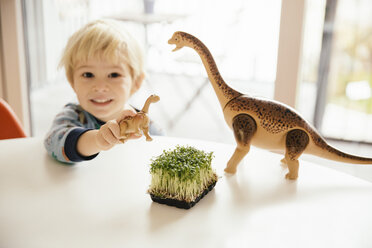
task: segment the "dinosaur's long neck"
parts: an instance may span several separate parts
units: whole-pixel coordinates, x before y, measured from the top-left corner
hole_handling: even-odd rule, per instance
[[[223,109],[229,101],[241,95],[243,95],[229,86],[225,82],[220,74],[212,55],[208,49],[201,41],[194,37],[189,40],[190,44],[189,47],[193,48],[199,55],[204,65],[208,75],[208,77],[214,89],[219,101],[222,108]]]
[[[152,100],[150,96],[146,101],[141,111],[145,113],[148,113],[149,107],[152,102]]]

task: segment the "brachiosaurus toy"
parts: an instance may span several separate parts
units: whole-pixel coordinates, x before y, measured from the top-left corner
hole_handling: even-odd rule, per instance
[[[297,179],[298,175],[299,163],[298,159],[304,152],[324,158],[342,162],[360,164],[372,164],[372,158],[368,158],[360,157],[344,153],[330,146],[311,125],[300,116],[294,109],[279,102],[267,99],[255,97],[241,93],[233,89],[226,84],[220,74],[213,58],[207,47],[197,38],[185,32],[175,32],[168,43],[176,45],[175,51],[180,49],[185,46],[194,49],[200,57],[204,65],[211,83],[222,108],[225,120],[230,128],[233,130],[237,146],[225,169],[226,173],[235,173],[238,165],[245,155],[249,152],[251,144],[268,150],[285,152],[285,156],[281,161],[288,166],[289,171],[286,175],[286,179]]]
[[[147,99],[141,111],[139,112],[134,116],[128,116],[123,119],[119,122],[120,129],[120,133],[121,137],[124,137],[119,141],[123,142],[132,134],[136,133],[141,135],[141,130],[146,137],[146,141],[152,141],[152,139],[149,135],[148,130],[149,132],[149,122],[150,120],[147,114],[148,114],[149,107],[151,103],[159,102],[160,98],[160,97],[156,95],[152,95],[147,98]]]

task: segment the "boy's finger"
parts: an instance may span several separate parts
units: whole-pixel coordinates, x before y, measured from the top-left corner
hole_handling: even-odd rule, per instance
[[[103,138],[110,144],[117,144],[119,140],[115,137],[114,136],[112,132],[110,132],[112,131],[108,129],[107,131],[103,133]]]
[[[116,139],[119,139],[120,137],[120,127],[117,121],[113,120],[109,121],[106,124],[113,135]]]
[[[137,113],[135,111],[131,110],[123,110],[120,115],[118,119],[116,121],[118,122],[128,116],[135,116]]]
[[[102,136],[104,140],[110,144],[117,144],[119,141],[119,139],[115,137],[115,136],[111,128],[113,127],[111,126],[115,126],[115,123],[113,123],[107,122],[106,124],[101,127],[99,132],[101,136]]]

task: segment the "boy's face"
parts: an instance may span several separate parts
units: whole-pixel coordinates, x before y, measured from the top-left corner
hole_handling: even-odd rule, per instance
[[[87,111],[99,119],[106,122],[106,121],[118,118],[129,98],[138,88],[141,82],[134,82],[131,73],[129,66],[126,64],[114,64],[105,60],[95,59],[91,59],[86,62],[77,64],[73,76],[72,86],[83,109]]]

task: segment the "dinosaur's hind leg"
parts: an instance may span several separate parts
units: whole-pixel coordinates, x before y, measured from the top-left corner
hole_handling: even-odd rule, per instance
[[[142,127],[143,134],[145,135],[146,139],[146,141],[150,141],[154,140],[150,137],[149,132],[149,128],[147,125],[146,127]]]
[[[309,142],[309,138],[308,134],[304,131],[303,130],[295,129],[287,133],[286,140],[286,149],[285,158],[281,161],[288,165],[289,173],[285,175],[287,179],[295,180],[298,177],[299,163],[298,159],[301,155],[307,146]]]
[[[225,169],[225,172],[230,173],[235,173],[238,165],[244,157],[250,150],[250,143],[253,136],[257,129],[256,123],[254,119],[250,116],[246,114],[240,114],[234,117],[232,125],[236,142],[237,142],[237,146]]]

